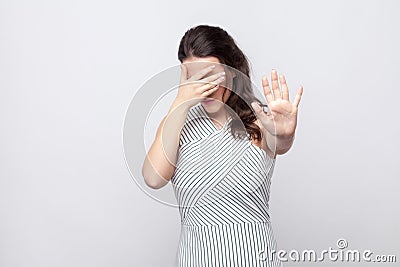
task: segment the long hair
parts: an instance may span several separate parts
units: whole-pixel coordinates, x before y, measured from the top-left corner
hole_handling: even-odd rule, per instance
[[[249,61],[246,56],[238,46],[232,37],[224,30],[217,26],[199,25],[186,31],[179,44],[178,58],[182,64],[184,59],[194,56],[197,57],[207,57],[212,56],[218,58],[220,62],[236,70],[236,77],[234,77],[230,95],[225,104],[230,107],[229,113],[235,112],[237,115],[233,116],[229,126],[234,137],[246,137],[255,139],[261,141],[261,131],[257,124],[254,123],[256,116],[249,104],[252,102],[262,103],[255,95],[251,85]],[[224,99],[226,88],[221,98]],[[246,126],[244,131],[242,125]],[[239,117],[240,121],[235,117]]]

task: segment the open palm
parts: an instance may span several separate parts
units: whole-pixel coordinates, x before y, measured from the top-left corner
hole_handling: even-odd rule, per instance
[[[289,92],[284,75],[280,75],[280,83],[282,88],[282,92],[279,86],[277,70],[272,70],[271,75],[272,88],[273,94],[272,92],[267,79],[264,75],[262,79],[262,84],[268,107],[268,112],[264,112],[260,106],[252,104],[253,108],[255,109],[256,115],[266,130],[274,136],[289,137],[293,135],[296,129],[298,108],[301,97],[304,88],[301,85],[292,104],[289,99]]]

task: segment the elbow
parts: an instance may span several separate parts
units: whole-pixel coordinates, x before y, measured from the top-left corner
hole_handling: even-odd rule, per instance
[[[167,181],[166,181],[157,175],[156,175],[152,173],[148,173],[145,168],[142,168],[142,175],[144,179],[145,184],[149,187],[153,189],[159,189],[163,187],[163,186],[167,184]]]
[[[149,187],[153,189],[158,189],[162,188],[165,184],[161,184],[160,182],[155,179],[152,179],[148,177],[144,177],[145,184]]]

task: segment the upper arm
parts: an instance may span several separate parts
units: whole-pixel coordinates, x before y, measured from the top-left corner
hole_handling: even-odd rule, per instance
[[[167,157],[163,149],[162,140],[162,129],[166,119],[168,118],[165,115],[158,127],[155,139],[146,155],[142,168],[142,174],[145,179],[147,185],[154,189],[162,188],[170,179],[173,175],[175,171],[175,167],[170,161]]]

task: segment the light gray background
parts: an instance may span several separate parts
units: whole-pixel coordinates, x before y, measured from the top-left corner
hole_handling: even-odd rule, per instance
[[[0,1],[0,114],[1,118],[0,147],[0,266],[172,266],[180,231],[178,210],[158,203],[143,193],[130,176],[122,152],[122,128],[125,112],[137,89],[154,74],[177,63],[177,52],[179,40],[187,29],[198,24],[220,25],[232,35],[251,61],[254,81],[260,85],[262,74],[269,75],[272,68],[286,74],[292,99],[300,84],[305,87],[300,107],[295,145],[287,154],[278,157],[271,190],[271,217],[279,249],[314,249],[318,251],[335,246],[338,238],[346,238],[350,249],[370,249],[376,254],[396,254],[400,259],[399,176],[399,125],[398,121],[400,45],[399,35],[399,1],[260,1],[256,2],[168,1],[13,1]],[[289,263],[285,266],[308,266],[310,263]],[[355,267],[363,264],[348,263]]]

